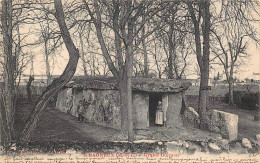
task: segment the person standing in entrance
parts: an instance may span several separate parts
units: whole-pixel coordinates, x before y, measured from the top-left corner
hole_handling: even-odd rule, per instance
[[[84,108],[85,110],[83,103],[82,99],[81,101],[80,99],[79,104],[77,107],[78,119],[78,121],[79,123],[84,122]]]
[[[156,112],[156,117],[155,124],[162,125],[163,125],[163,117],[162,102],[160,101],[159,100]]]

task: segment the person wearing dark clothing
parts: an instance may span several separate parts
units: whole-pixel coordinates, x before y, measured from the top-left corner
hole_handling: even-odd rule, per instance
[[[84,122],[84,117],[85,111],[83,110],[85,110],[82,100],[81,101],[80,99],[79,104],[77,108],[78,117],[78,121],[79,123]]]

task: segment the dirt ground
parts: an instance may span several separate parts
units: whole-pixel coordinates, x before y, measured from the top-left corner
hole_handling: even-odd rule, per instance
[[[260,110],[258,109],[253,108],[250,110],[242,109],[235,106],[232,107],[225,103],[221,101],[213,101],[215,102],[210,101],[209,105],[212,109],[217,110],[228,112],[228,113],[237,114],[239,118],[238,119],[238,137],[239,139],[246,138],[253,138],[256,136],[254,135],[260,134],[260,121],[254,121],[254,116],[256,115],[260,115]],[[197,112],[198,105],[197,102],[197,99],[193,98],[188,98],[187,101],[189,106],[193,107]]]
[[[68,121],[61,118],[63,116],[57,116],[57,112],[53,109],[55,105],[56,104],[52,104],[48,106],[48,108],[44,110],[38,123],[34,133],[33,134],[31,140],[34,141],[57,141],[55,140],[62,141],[79,141],[92,142],[96,142],[96,139],[91,138],[90,136],[78,128],[81,128],[81,124],[76,125],[79,127],[76,127],[70,123]],[[17,108],[15,118],[15,138],[17,139],[21,131],[30,112],[34,105],[33,103],[29,103],[20,101],[17,105]],[[72,120],[76,122],[76,118],[71,116]],[[59,114],[65,114],[60,112]]]
[[[119,133],[121,131],[110,128],[103,127],[93,123],[78,123],[76,117],[73,116],[55,109],[55,104],[50,105],[44,110],[40,120],[38,123],[34,133],[33,134],[31,140],[36,141],[72,141],[91,142],[114,141],[123,141],[127,140],[127,136]],[[151,127],[144,130],[136,130],[136,140],[154,140],[161,141],[184,140],[195,140],[205,141],[214,138],[220,137],[220,135],[215,133],[211,133],[197,129],[192,128],[185,126],[177,126],[172,128],[160,127]],[[17,139],[22,129],[29,114],[33,106],[33,102],[28,104],[25,100],[18,102],[17,106],[15,122],[15,134]]]
[[[37,126],[35,131],[32,136],[31,140],[38,141],[65,141],[96,142],[109,141],[126,140],[126,136],[120,134],[120,131],[114,129],[108,128],[91,123],[78,123],[76,117],[66,113],[61,112],[55,109],[55,103],[49,105],[47,109],[44,110],[40,120]],[[197,140],[204,141],[220,137],[220,135],[185,126],[177,126],[172,128],[158,127],[151,127],[144,130],[136,130],[136,140],[154,140],[161,141],[184,140]],[[245,138],[251,138],[255,137],[255,135],[260,133],[260,126],[259,122],[253,120],[253,116],[260,113],[256,110],[244,110],[233,107],[233,108],[227,105],[222,102],[216,102],[209,105],[214,109],[220,110],[236,114],[239,116],[239,133],[238,135],[239,139]],[[15,137],[17,138],[22,129],[29,114],[33,106],[36,101],[33,103],[29,103],[24,100],[18,101],[16,113],[15,118]],[[188,100],[188,105],[197,109],[196,100]]]

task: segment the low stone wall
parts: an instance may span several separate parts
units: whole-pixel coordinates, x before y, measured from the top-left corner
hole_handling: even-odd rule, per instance
[[[42,153],[49,153],[47,154],[55,153],[58,151],[62,151],[67,154],[72,153],[76,153],[78,150],[81,154],[90,152],[109,153],[133,153],[146,154],[147,157],[151,157],[151,154],[161,156],[165,156],[178,157],[181,155],[207,154],[254,154],[250,156],[256,156],[259,152],[260,147],[257,142],[257,138],[251,139],[246,139],[234,141],[229,142],[227,139],[219,139],[212,140],[206,141],[188,141],[190,140],[182,141],[178,140],[169,142],[164,142],[153,140],[137,140],[132,143],[128,143],[127,141],[121,141],[93,143],[89,142],[64,142],[60,141],[52,142],[36,142],[36,141],[28,143],[19,142],[15,143],[7,150],[8,154],[17,153],[22,150],[28,152],[24,154],[27,154],[31,151]]]
[[[180,141],[180,140],[168,142],[165,143],[165,148],[167,153],[171,153],[190,154],[198,153],[215,154],[222,154],[226,153],[229,154],[234,153],[241,154],[254,153],[258,153],[260,149],[260,147],[256,138],[249,139],[245,138],[241,140],[231,141],[230,141],[226,139],[218,138],[220,139],[215,139],[207,141]]]

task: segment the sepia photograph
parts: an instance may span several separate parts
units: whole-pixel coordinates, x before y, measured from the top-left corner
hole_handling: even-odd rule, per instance
[[[102,163],[128,162],[153,163],[161,162],[190,163],[260,163],[260,49],[260,0],[254,0],[0,0],[0,119],[0,162],[7,163]]]

